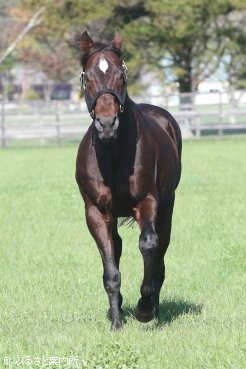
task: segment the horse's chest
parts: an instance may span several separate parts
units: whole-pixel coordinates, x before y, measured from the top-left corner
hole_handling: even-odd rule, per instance
[[[114,184],[112,190],[114,199],[116,204],[126,207],[127,206],[129,207],[131,203],[131,192],[130,188],[129,177],[121,173],[117,173],[115,176],[114,180]]]
[[[114,185],[112,188],[112,199],[113,207],[118,216],[131,216],[133,209],[139,201],[142,201],[148,193],[148,185],[147,181],[142,182],[138,180],[138,176],[134,174],[130,175],[124,175],[124,173],[117,173],[115,177]]]
[[[101,155],[92,153],[93,155],[91,160],[87,160],[85,166],[81,170],[83,173],[83,186],[88,195],[93,203],[97,204],[98,208],[103,211],[111,211],[118,216],[128,216],[132,215],[133,209],[137,203],[143,200],[147,194],[150,186],[151,174],[151,167],[149,167],[149,161],[143,159],[141,155],[128,155],[124,149],[124,154],[117,160],[115,160],[115,156],[110,152],[108,153],[104,151]],[[144,167],[143,163],[146,163],[148,167],[146,171],[146,164]]]

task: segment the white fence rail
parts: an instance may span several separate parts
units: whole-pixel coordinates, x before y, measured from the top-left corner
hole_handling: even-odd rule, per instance
[[[16,104],[10,104],[1,100],[0,117],[0,146],[3,147],[13,144],[17,141],[22,142],[30,142],[34,144],[42,145],[49,143],[60,145],[69,140],[74,140],[79,141],[86,131],[91,121],[84,102],[61,101],[48,103],[40,102],[27,102]],[[208,94],[190,94],[159,96],[137,96],[133,101],[151,103],[160,106],[170,111],[179,123],[181,127],[184,139],[190,137],[199,138],[204,135],[218,135],[221,137],[226,134],[235,134],[246,133],[246,91],[236,91],[233,99],[227,94],[220,92]]]

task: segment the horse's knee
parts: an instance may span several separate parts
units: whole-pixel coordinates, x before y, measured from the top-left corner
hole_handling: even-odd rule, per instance
[[[146,229],[148,230],[143,230],[140,235],[139,242],[139,248],[143,256],[148,255],[149,255],[155,252],[158,246],[158,237],[156,233],[153,229]]]
[[[108,294],[112,294],[119,293],[121,282],[121,275],[119,271],[115,269],[115,270],[109,272],[105,272],[103,276],[104,287],[106,291]]]

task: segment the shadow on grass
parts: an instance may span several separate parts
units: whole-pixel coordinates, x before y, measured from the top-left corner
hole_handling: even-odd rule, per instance
[[[166,325],[170,325],[174,321],[181,316],[186,315],[197,315],[201,314],[202,309],[202,305],[198,305],[187,301],[179,300],[172,300],[168,301],[164,301],[160,303],[160,308],[159,317],[156,321],[156,327],[157,329]],[[127,324],[127,318],[131,317],[135,317],[135,308],[128,306],[123,306],[123,312],[121,315],[121,320],[123,324]]]

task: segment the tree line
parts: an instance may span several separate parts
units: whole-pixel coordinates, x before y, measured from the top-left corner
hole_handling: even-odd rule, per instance
[[[234,88],[246,88],[246,0],[103,0],[99,2],[87,0],[11,0],[7,2],[0,0],[1,9],[0,13],[1,29],[0,42],[1,50],[0,57],[6,49],[9,43],[13,42],[30,18],[41,8],[45,8],[40,22],[18,44],[15,49],[2,64],[0,68],[7,70],[15,63],[20,61],[30,65],[34,64],[44,71],[52,81],[70,81],[78,71],[79,50],[76,44],[76,35],[82,33],[85,29],[89,31],[92,37],[101,38],[112,37],[116,29],[120,31],[124,41],[123,53],[130,72],[130,88],[135,89],[139,88],[140,77],[143,71],[155,70],[164,84],[176,82],[181,92],[188,92],[196,90],[200,82],[219,71],[226,76],[229,84]]]

